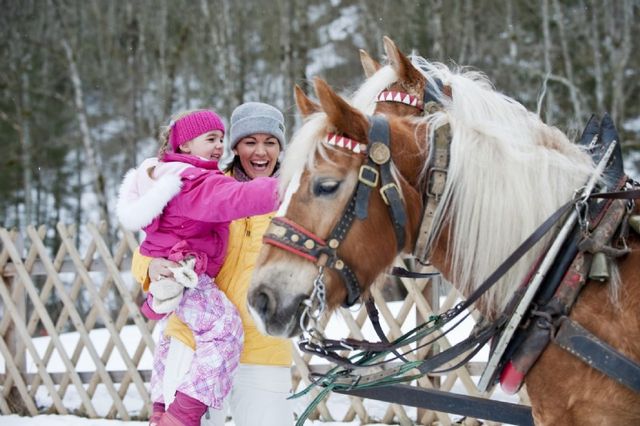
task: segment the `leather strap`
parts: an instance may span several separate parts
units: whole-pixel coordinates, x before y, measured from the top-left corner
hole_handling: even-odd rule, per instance
[[[451,137],[450,126],[447,124],[436,129],[432,146],[429,151],[429,155],[426,181],[425,200],[422,217],[422,221],[418,230],[414,250],[414,255],[421,261],[425,262],[429,256],[428,247],[431,238],[433,222],[438,205],[445,188],[450,160],[450,149]]]
[[[553,340],[556,344],[587,363],[590,367],[594,368],[636,392],[640,392],[640,365],[626,357],[614,348],[595,336],[580,325],[565,316],[559,319],[559,326]]]
[[[381,341],[386,344],[390,344],[390,343],[381,327],[379,320],[379,313],[375,305],[374,297],[369,297],[365,303],[366,310],[373,327],[376,333]],[[392,352],[397,358],[405,362],[410,362],[394,348]]]
[[[355,214],[358,219],[363,220],[367,217],[371,190],[380,183],[380,194],[388,207],[396,238],[398,251],[403,249],[405,241],[405,228],[407,219],[404,204],[398,186],[391,173],[391,153],[390,148],[389,125],[386,118],[378,115],[369,116],[370,127],[368,137],[369,141],[367,162],[361,167],[359,175],[359,182],[355,197],[356,199]]]

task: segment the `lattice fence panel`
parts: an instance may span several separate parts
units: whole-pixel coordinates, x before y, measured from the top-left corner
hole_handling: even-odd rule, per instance
[[[143,359],[150,360],[155,346],[152,333],[156,322],[144,320],[138,309],[143,294],[129,274],[131,255],[139,244],[133,233],[121,232],[117,241],[107,244],[103,228],[90,223],[83,228],[80,236],[73,226],[58,224],[55,229],[29,227],[21,234],[0,227],[0,359],[4,365],[4,372],[0,372],[0,414],[20,413],[33,416],[43,412],[123,419],[146,418],[151,410],[148,389],[150,363],[143,365]],[[450,308],[459,298],[453,289],[443,299],[436,281],[401,279],[397,283],[406,293],[404,300],[388,303],[384,287],[390,284],[385,276],[371,290],[380,314],[380,321],[389,340],[397,338],[422,319]],[[371,402],[358,397],[330,394],[315,410],[310,418],[328,421],[397,423],[453,425],[455,419],[449,414],[376,402],[374,415]],[[416,385],[481,396],[474,382],[483,365],[471,363],[446,375],[424,376]],[[319,327],[340,330],[336,338],[350,337],[363,338],[372,331],[363,307],[357,311],[341,309],[331,317],[322,318]],[[302,354],[292,344],[294,359],[292,374],[293,389],[299,390],[308,385],[311,371],[327,371],[329,365],[308,354]],[[446,336],[435,343],[406,355],[411,361],[445,349],[452,344]],[[526,392],[520,395],[521,402],[527,403]],[[111,405],[106,408],[102,405],[106,396]],[[45,241],[57,241],[52,249]],[[314,398],[318,391],[313,389],[309,395]],[[132,338],[123,336],[132,332],[136,335]],[[82,240],[82,251],[75,243]],[[62,371],[55,369],[54,365],[63,366]],[[100,338],[92,337],[98,332],[102,333]],[[405,266],[400,259],[396,266]]]
[[[0,324],[0,348],[5,365],[4,379],[2,385],[0,409],[5,414],[15,411],[34,415],[45,410],[63,414],[70,412],[69,404],[62,401],[72,389],[71,399],[80,399],[80,405],[72,408],[75,413],[92,417],[117,417],[128,421],[134,412],[137,417],[146,417],[150,407],[147,383],[149,374],[139,370],[138,365],[146,349],[151,353],[154,348],[154,340],[151,335],[154,323],[145,321],[138,310],[140,287],[130,280],[126,281],[121,270],[128,270],[132,251],[139,245],[134,236],[126,232],[110,251],[105,241],[102,230],[92,224],[88,224],[82,238],[85,248],[82,254],[75,244],[76,231],[73,227],[60,224],[56,227],[58,246],[51,250],[46,247],[44,239],[48,229],[29,227],[21,236],[0,228],[2,247],[0,254],[0,292],[3,314]],[[140,337],[134,348],[126,346],[120,333],[125,324],[136,327]],[[95,400],[99,388],[106,393],[112,404],[107,413],[98,414]],[[129,408],[123,403],[130,385],[134,386],[142,406]],[[107,365],[114,357],[124,364],[124,371],[107,370]],[[91,338],[90,333],[97,328],[103,328],[107,331],[101,339]],[[64,366],[64,372],[49,371],[54,358]],[[44,334],[48,340],[39,351],[34,343],[35,339],[42,339]],[[35,364],[36,374],[27,374],[27,353],[29,361]],[[47,300],[53,297],[59,309],[47,309]],[[50,399],[38,397],[42,386]],[[82,357],[89,368],[79,368]],[[77,336],[75,343],[69,343],[69,336]]]

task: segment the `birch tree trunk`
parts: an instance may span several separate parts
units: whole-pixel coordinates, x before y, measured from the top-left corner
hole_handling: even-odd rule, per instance
[[[595,84],[595,94],[598,113],[604,112],[605,106],[603,68],[600,35],[598,15],[599,17],[599,10],[600,0],[592,0],[590,7],[591,12],[590,31],[591,36],[589,39],[593,54],[593,69]]]
[[[623,0],[612,4],[608,2],[605,5],[609,33],[607,38],[609,42],[606,46],[608,46],[611,63],[611,86],[612,90],[611,115],[614,122],[618,122],[621,118],[625,116],[625,102],[627,93],[625,85],[625,74],[630,56],[632,47],[631,32],[631,22],[633,18],[633,5],[631,0]]]
[[[22,73],[21,80],[22,91],[21,95],[20,118],[20,127],[21,131],[19,132],[21,145],[21,165],[23,177],[24,207],[24,221],[25,227],[32,223],[35,218],[34,213],[33,198],[33,174],[32,147],[30,121],[31,110],[30,93],[30,86],[29,67],[30,55],[27,55],[27,69]]]
[[[443,4],[442,0],[433,0],[432,5],[433,13],[431,21],[432,28],[433,44],[432,51],[430,55],[428,55],[432,57],[439,61],[444,61],[444,44],[442,20],[442,8]]]
[[[546,123],[551,123],[553,115],[552,107],[553,105],[552,92],[547,84],[549,76],[552,74],[551,55],[551,38],[549,24],[549,7],[548,0],[542,0],[541,4],[543,37],[543,50],[545,78],[543,84],[543,90],[541,96],[544,96],[545,106],[544,114]]]
[[[279,11],[280,23],[279,22],[280,46],[281,57],[280,64],[281,87],[280,94],[282,106],[289,105],[291,101],[295,79],[294,74],[294,66],[295,62],[294,53],[293,39],[296,29],[294,28],[297,5],[297,1],[293,0],[282,0],[277,3]],[[289,114],[285,114],[285,121],[286,128],[291,128],[292,124]]]
[[[462,6],[462,15],[461,19],[462,23],[461,28],[462,37],[460,42],[461,46],[459,50],[460,51],[458,59],[458,63],[465,63],[473,56],[474,48],[473,44],[475,39],[475,32],[473,15],[474,13],[474,8],[471,0],[465,0]]]
[[[554,11],[554,19],[558,29],[564,64],[566,77],[570,84],[568,88],[574,111],[574,124],[577,128],[584,119],[578,92],[575,84],[573,66],[570,55],[566,34],[563,14],[558,0],[552,0]]]
[[[76,61],[75,55],[65,30],[65,26],[62,16],[63,11],[61,11],[58,3],[53,0],[53,5],[55,10],[58,22],[62,30],[60,36],[60,43],[64,52],[67,61],[69,76],[72,86],[74,94],[74,102],[82,143],[84,148],[86,164],[92,177],[95,195],[97,199],[100,219],[107,224],[107,229],[111,229],[109,220],[107,200],[105,189],[105,179],[99,164],[98,154],[95,148],[88,123],[84,99],[83,87]]]
[[[507,0],[507,6],[506,21],[508,38],[509,50],[509,56],[513,64],[515,64],[518,55],[517,32],[514,23],[514,15],[513,0]]]
[[[61,43],[68,62],[70,77],[74,93],[74,100],[79,127],[87,164],[90,172],[93,176],[93,184],[99,207],[101,220],[109,224],[107,200],[105,192],[105,181],[104,176],[99,165],[98,154],[95,149],[93,140],[88,123],[85,105],[84,106],[82,81],[79,74],[73,51],[67,39],[63,37]]]
[[[294,63],[293,70],[294,82],[298,84],[307,92],[309,88],[309,82],[306,75],[307,59],[309,48],[309,37],[293,37],[295,49],[294,50]],[[296,0],[297,7],[296,12],[297,30],[298,34],[310,34],[311,32],[307,7],[304,4],[304,0]],[[284,106],[293,105],[293,86],[288,88],[290,103]],[[289,127],[289,135],[291,135],[293,128]]]

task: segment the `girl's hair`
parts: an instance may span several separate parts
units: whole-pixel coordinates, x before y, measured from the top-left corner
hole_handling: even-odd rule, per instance
[[[159,134],[158,139],[159,137],[160,147],[158,153],[158,158],[162,158],[167,151],[171,151],[171,146],[169,142],[169,138],[172,128],[172,124],[181,118],[198,111],[204,111],[204,109],[193,109],[189,110],[186,110],[176,113],[170,117],[168,125],[160,127]]]

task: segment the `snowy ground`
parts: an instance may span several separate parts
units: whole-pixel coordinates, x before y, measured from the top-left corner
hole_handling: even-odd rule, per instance
[[[131,422],[97,419],[89,419],[72,416],[50,415],[31,417],[0,416],[0,426],[21,426],[52,425],[76,426],[97,425],[103,426],[136,425],[146,425],[146,422]],[[332,394],[327,403],[334,418],[343,418],[349,407],[349,398],[343,395]],[[112,401],[103,385],[99,385],[92,401],[99,415],[103,416],[109,411]],[[131,415],[135,416],[143,406],[144,402],[133,385],[128,390],[124,402]],[[141,338],[135,326],[128,326],[123,329],[120,335],[132,354]],[[364,405],[372,418],[378,419],[383,417],[388,405],[379,401],[365,400]],[[326,335],[333,338],[345,337],[343,321],[336,316],[328,324]],[[108,341],[108,332],[104,329],[91,330],[91,336],[97,351],[101,354]],[[74,387],[70,387],[65,396],[64,401],[65,406],[74,409],[82,404]],[[94,365],[85,348],[77,364],[77,371],[94,371]],[[115,349],[106,366],[108,370],[126,370],[125,364]],[[452,332],[451,341],[458,341],[467,335],[474,323],[468,321]],[[77,333],[69,333],[60,337],[69,354],[75,348],[78,337]],[[51,400],[45,388],[41,386],[36,395],[37,406],[44,407],[52,405]],[[47,370],[51,372],[64,372],[64,365],[56,353],[47,365]],[[33,338],[34,344],[40,354],[44,354],[49,341],[49,337]],[[358,420],[350,423],[334,422],[307,421],[305,425],[338,425],[361,424]],[[140,369],[150,369],[152,358],[148,350],[143,356],[139,365]],[[304,410],[308,401],[303,398],[292,400],[295,412],[299,413]],[[362,330],[366,339],[378,340],[368,321]],[[510,402],[517,402],[517,398],[496,392],[493,398]],[[36,368],[31,357],[27,356],[27,372],[32,373],[36,372]],[[486,360],[488,350],[484,349],[474,358],[474,361]],[[408,319],[401,329],[407,331],[415,325]],[[416,408],[406,407],[407,413],[411,418],[415,418]],[[390,303],[392,311],[398,311],[402,303]],[[454,392],[466,393],[463,387],[460,385],[453,388]],[[4,360],[0,356],[0,372],[4,372]],[[410,314],[408,318],[413,319],[416,317]],[[226,425],[234,425],[231,420]],[[323,361],[313,361],[318,363]]]
[[[33,417],[20,417],[15,414],[10,416],[0,416],[0,423],[3,426],[40,426],[44,425],[49,426],[130,426],[147,426],[148,422],[131,421],[127,422],[114,420],[96,419],[87,419],[74,416],[48,415],[44,415]],[[309,421],[305,425],[328,426],[337,426],[360,425],[360,421],[346,422],[323,422],[317,421],[313,422]],[[231,421],[226,423],[227,426],[235,424]]]

